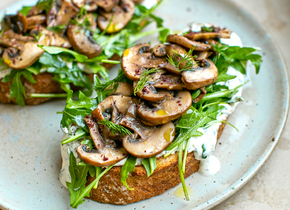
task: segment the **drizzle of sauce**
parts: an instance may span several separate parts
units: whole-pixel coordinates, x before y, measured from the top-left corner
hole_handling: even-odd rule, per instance
[[[165,131],[164,135],[164,139],[168,142],[170,142],[171,138],[171,136],[173,133],[172,134],[173,128],[169,128]]]
[[[177,198],[184,199],[185,199],[184,190],[183,192],[183,188],[184,187],[180,186],[175,190],[174,194]],[[190,186],[186,186],[186,187],[188,191],[189,196],[191,196],[193,193],[193,191],[191,187]]]
[[[156,113],[157,116],[165,116],[169,114],[163,109],[159,109],[161,110],[157,110]]]

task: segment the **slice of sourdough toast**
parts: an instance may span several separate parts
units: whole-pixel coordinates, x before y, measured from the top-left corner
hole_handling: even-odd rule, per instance
[[[26,105],[37,105],[45,102],[51,100],[51,98],[45,97],[38,98],[34,98],[30,97],[30,94],[37,93],[43,93],[47,94],[52,93],[64,93],[63,89],[61,88],[59,83],[54,80],[53,81],[54,74],[45,72],[44,73],[40,73],[36,75],[33,75],[33,77],[36,82],[37,83],[32,83],[22,76],[21,79],[22,84],[23,84],[26,95],[25,102]],[[2,82],[3,79],[0,79],[0,103],[8,103],[17,104],[15,98],[12,99],[10,98],[11,94],[11,87],[12,81],[6,82]],[[113,64],[103,64],[103,65],[106,69],[110,69],[115,65]],[[114,60],[119,60],[119,56],[115,54],[109,59]],[[94,74],[88,74],[88,75],[92,82],[94,79]]]
[[[89,200],[90,199],[103,203],[120,204],[125,204],[137,202],[163,193],[167,190],[174,187],[180,183],[180,179],[178,167],[178,152],[170,155],[166,158],[162,157],[157,158],[157,168],[151,176],[147,177],[146,171],[144,167],[140,165],[135,167],[135,171],[129,174],[126,182],[130,188],[134,188],[134,190],[129,190],[122,184],[121,179],[121,170],[122,166],[115,166],[104,175],[99,181],[97,189],[91,189]],[[185,178],[198,171],[199,167],[199,160],[195,159],[193,152],[192,152],[187,155],[186,166],[186,170],[184,176]],[[221,135],[225,127],[226,123],[222,123],[218,129],[217,138],[218,140]],[[87,180],[87,185],[91,183],[95,178],[93,178],[88,175]]]

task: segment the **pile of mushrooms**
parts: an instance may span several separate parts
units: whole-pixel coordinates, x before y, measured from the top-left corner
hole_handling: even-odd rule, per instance
[[[123,159],[129,154],[139,158],[148,158],[153,157],[160,153],[169,146],[175,137],[175,122],[191,107],[192,103],[196,103],[201,100],[206,93],[205,87],[215,82],[218,76],[218,70],[214,63],[208,58],[213,52],[212,43],[218,44],[217,38],[229,38],[231,32],[226,29],[222,29],[215,27],[212,32],[188,32],[184,37],[176,34],[167,36],[167,44],[161,44],[157,45],[152,49],[150,44],[138,44],[124,51],[122,59],[122,69],[125,74],[132,82],[132,84],[120,82],[116,91],[102,101],[92,113],[92,116],[87,116],[85,120],[89,128],[91,137],[95,143],[95,148],[89,148],[85,145],[80,145],[77,149],[80,158],[89,164],[96,166],[106,166],[111,165]],[[117,133],[113,133],[105,126],[99,123],[105,119],[110,121],[115,124],[123,126],[131,131],[132,135],[124,135]],[[149,82],[134,96],[134,91],[140,79],[145,72],[157,67],[160,70],[148,76]],[[187,67],[183,72],[182,68],[187,64],[181,59],[187,54],[190,49],[193,49],[192,55],[187,56],[192,66]],[[201,89],[201,93],[196,99],[192,99],[192,92],[197,89]],[[169,62],[169,57],[180,63],[179,67]]]
[[[48,11],[36,5],[30,10],[26,16],[22,15],[19,11],[16,15],[6,15],[1,23],[0,52],[5,64],[14,69],[24,69],[32,65],[42,55],[43,50],[36,45],[54,46],[68,48],[72,48],[79,53],[85,55],[89,58],[93,58],[99,55],[102,51],[102,47],[93,39],[92,34],[97,27],[102,31],[107,29],[107,33],[116,33],[126,26],[133,16],[135,6],[133,0],[58,0],[53,3]],[[83,6],[88,13],[86,17],[90,23],[90,27],[85,27],[80,24],[84,21],[85,17],[79,18],[78,13]],[[61,25],[63,29],[56,32],[50,31],[48,27],[56,27]],[[94,14],[98,14],[96,20]],[[113,16],[111,23],[109,22]]]

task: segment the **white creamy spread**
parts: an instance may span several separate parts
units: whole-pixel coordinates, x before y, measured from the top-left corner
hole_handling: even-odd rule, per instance
[[[218,159],[211,154],[214,152],[217,141],[217,133],[219,128],[221,124],[217,123],[208,128],[200,128],[197,130],[203,133],[203,135],[198,137],[190,137],[190,146],[188,152],[194,151],[195,158],[200,160],[199,174],[205,176],[211,176],[215,174],[219,171],[220,167],[220,163]],[[61,146],[61,155],[63,160],[62,167],[59,177],[62,184],[66,187],[66,182],[70,182],[69,165],[69,157],[70,151],[74,152],[75,157],[77,157],[77,162],[81,161],[80,160],[76,152],[76,148],[81,144],[77,141]],[[231,90],[244,82],[244,75],[237,71],[233,68],[229,66],[227,73],[231,75],[236,75],[236,78],[229,81],[218,83],[222,85],[227,85]],[[217,117],[218,121],[226,120],[228,117],[234,110],[238,103],[234,103],[230,105],[222,105],[225,107]],[[239,37],[236,33],[232,33],[230,39],[221,39],[221,42],[230,46],[238,46],[242,47],[242,43]],[[191,29],[194,31],[200,31],[203,24],[193,24]],[[242,88],[240,88],[238,92],[232,97],[232,101],[236,98],[241,97],[242,93]],[[124,165],[126,159],[123,159],[114,165],[119,166]],[[142,158],[138,158],[136,165],[141,165]],[[157,155],[157,157],[161,157],[165,154],[165,150],[163,152]],[[68,133],[67,129],[63,129],[64,132]],[[66,133],[64,139],[68,137]],[[184,145],[185,148],[185,142]]]
[[[9,69],[1,69],[1,66],[0,68],[0,79],[4,78],[5,76],[11,73],[12,69],[8,68]]]

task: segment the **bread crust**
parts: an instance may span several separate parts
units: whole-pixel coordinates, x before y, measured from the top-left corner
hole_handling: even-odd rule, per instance
[[[178,166],[178,153],[174,153],[176,154],[172,154],[166,158],[160,157],[157,160],[157,168],[152,175],[148,178],[145,168],[142,166],[136,166],[135,171],[130,173],[127,180],[127,183],[130,188],[134,188],[134,190],[129,190],[122,184],[120,175],[122,166],[118,166],[114,167],[105,174],[100,180],[97,189],[91,189],[89,200],[90,199],[103,203],[119,204],[123,205],[140,201],[163,193],[167,190],[174,187],[180,183],[180,180]],[[198,171],[199,167],[199,160],[195,159],[193,152],[192,152],[187,155],[186,170],[184,176],[185,178]],[[227,123],[222,123],[218,130],[217,139],[219,139],[226,124]],[[86,185],[88,185],[96,178],[93,178],[88,175]]]
[[[51,100],[51,98],[32,98],[31,99],[30,94],[35,93],[64,93],[64,92],[61,88],[59,83],[53,80],[54,74],[50,73],[40,73],[36,75],[33,75],[33,77],[36,82],[37,83],[32,83],[30,82],[22,76],[21,77],[21,81],[24,87],[27,98],[25,98],[25,104],[28,105],[37,105],[45,102]],[[10,95],[12,81],[8,82],[2,82],[2,79],[0,79],[0,103],[9,103],[16,104],[15,98],[11,99],[10,98],[11,93]],[[108,69],[112,68],[115,64],[103,64],[104,67]],[[115,54],[109,59],[114,60],[119,60],[120,58],[119,56]],[[92,82],[94,78],[94,74],[88,74],[88,75]]]

